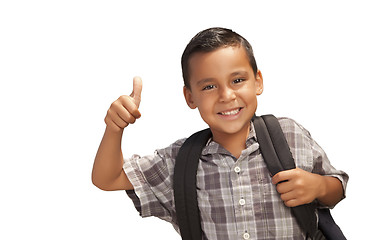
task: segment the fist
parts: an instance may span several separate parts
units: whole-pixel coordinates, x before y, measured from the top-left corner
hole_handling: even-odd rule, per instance
[[[310,173],[298,168],[294,169],[288,170],[277,173],[272,179],[272,183],[277,185],[277,190],[281,198],[284,202],[286,206],[290,207],[294,207],[299,205],[306,204],[311,202],[322,195],[323,177],[317,174]]]
[[[140,77],[134,77],[133,82],[133,92],[129,95],[124,95],[120,96],[117,100],[113,102],[108,110],[105,120],[107,127],[114,131],[118,132],[122,130],[130,124],[133,124],[137,119],[141,117],[141,113],[138,109],[141,101],[142,81]]]

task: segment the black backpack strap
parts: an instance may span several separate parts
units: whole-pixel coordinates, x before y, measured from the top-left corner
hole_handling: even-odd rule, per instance
[[[268,169],[272,176],[279,172],[284,170],[284,167],[283,167],[275,150],[274,145],[271,139],[266,125],[262,117],[258,117],[256,115],[253,119],[254,126],[257,138],[261,152]]]
[[[279,122],[277,118],[273,115],[264,115],[260,117],[262,117],[265,123],[275,151],[284,170],[287,170],[296,168],[295,162],[293,157],[290,151],[290,148],[287,142],[284,134],[282,130]]]
[[[319,223],[318,222],[320,231],[324,234],[327,240],[346,240],[346,238],[340,228],[335,222],[331,215],[330,210],[326,208],[321,208],[323,209],[318,209]]]
[[[174,171],[174,196],[177,219],[181,235],[183,240],[201,240],[202,234],[196,188],[196,178],[199,160],[202,150],[212,135],[211,130],[209,129],[205,129],[190,136],[181,147],[177,156]]]
[[[273,176],[278,172],[295,168],[295,163],[280,125],[277,119],[272,115],[266,115],[261,117],[255,117],[253,121],[261,152],[268,169]],[[312,238],[317,234],[317,220],[315,212],[315,207],[311,204],[306,204],[291,208],[292,212],[301,228]]]

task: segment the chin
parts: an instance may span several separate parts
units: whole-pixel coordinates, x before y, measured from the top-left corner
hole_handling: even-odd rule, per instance
[[[235,135],[246,132],[246,135],[249,130],[249,124],[245,124],[241,126],[232,126],[226,127],[228,126],[223,126],[218,128],[216,127],[214,128],[210,127],[213,133],[213,131],[214,131],[220,134],[229,135]]]

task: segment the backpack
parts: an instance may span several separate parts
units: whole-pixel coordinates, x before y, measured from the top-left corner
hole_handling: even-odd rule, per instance
[[[194,134],[187,139],[181,147],[177,157],[174,170],[174,193],[176,213],[182,239],[185,240],[202,240],[202,234],[198,204],[197,200],[196,181],[196,177],[199,160],[202,150],[212,135],[210,128],[194,133]],[[254,125],[261,152],[268,169],[272,176],[281,171],[295,168],[295,163],[284,135],[277,118],[272,115],[265,115],[260,117],[254,116],[252,120]],[[293,214],[302,230],[306,233],[307,237],[316,240],[344,240],[346,239],[338,225],[336,224],[331,215],[329,209],[317,209],[319,220],[317,225],[317,218],[315,212],[316,208],[312,203],[291,208]]]

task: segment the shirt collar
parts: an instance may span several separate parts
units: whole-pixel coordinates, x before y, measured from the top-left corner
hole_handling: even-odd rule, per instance
[[[213,141],[212,136],[208,141],[205,147],[203,148],[202,153],[203,156],[209,154],[222,154],[231,155],[229,151],[219,144],[217,142]],[[246,140],[246,148],[251,145],[255,142],[257,142],[256,134],[253,122],[251,122],[250,127],[250,131],[248,136]]]

